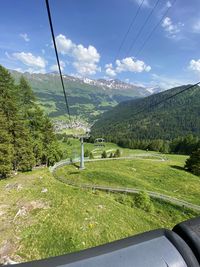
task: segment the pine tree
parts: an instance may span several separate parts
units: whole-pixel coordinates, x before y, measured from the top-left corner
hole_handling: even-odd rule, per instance
[[[48,166],[52,166],[62,158],[62,152],[57,142],[56,141],[51,143],[50,143],[47,148],[46,151],[46,165]]]
[[[185,168],[189,171],[196,175],[200,176],[200,147],[198,150],[192,153],[190,157],[186,160]]]
[[[8,128],[8,124],[5,116],[1,110],[0,113],[0,179],[2,178],[6,178],[9,174],[12,168],[13,151],[13,147],[11,144],[11,136],[9,133]]]
[[[15,120],[16,115],[19,107],[18,108],[17,101],[17,96],[16,98],[17,90],[15,84],[14,86],[14,81],[11,76],[9,72],[4,68],[0,65],[0,106],[2,111],[6,117],[8,123],[8,127],[9,129],[12,125],[12,121]]]
[[[13,80],[9,72],[4,68],[0,65],[0,104],[2,112],[6,118],[8,127],[7,128],[10,139],[9,145],[13,148],[13,155],[12,160],[13,166],[10,165],[10,169],[14,168],[16,170],[20,169],[23,170],[30,170],[34,164],[34,158],[32,150],[32,141],[30,137],[29,129],[27,127],[26,122],[23,115],[22,108],[19,95],[19,88],[15,85]]]
[[[4,177],[8,175],[11,170],[30,171],[33,167],[33,166],[42,164],[51,165],[62,158],[61,150],[57,142],[52,123],[44,113],[37,105],[35,102],[35,96],[28,82],[22,77],[18,86],[16,86],[9,72],[0,65],[0,121],[1,125],[0,142],[1,140],[0,149],[0,177]]]
[[[19,119],[18,121],[14,122],[13,136],[13,140],[14,154],[13,166],[15,170],[26,171],[30,171],[35,164],[35,159],[33,151],[33,143],[29,130],[26,126],[22,120],[20,123]]]
[[[107,158],[107,154],[106,151],[103,151],[101,157],[103,158]]]
[[[35,103],[34,103],[36,99],[34,94],[31,88],[26,79],[22,76],[21,76],[19,85],[18,85],[20,101],[23,106],[24,107],[28,107],[26,106],[30,107],[35,105]]]

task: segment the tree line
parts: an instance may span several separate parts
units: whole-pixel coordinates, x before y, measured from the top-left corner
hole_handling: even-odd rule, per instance
[[[171,141],[167,140],[159,139],[133,139],[122,137],[124,138],[119,138],[115,136],[108,136],[106,139],[107,142],[111,142],[115,143],[121,147],[124,148],[136,149],[149,150],[156,151],[164,153],[173,153],[178,154],[189,155],[194,151],[196,151],[199,147],[200,149],[200,138],[191,134],[190,134],[183,137],[179,137],[172,140]],[[92,135],[88,141],[89,142],[94,142],[95,139]]]
[[[19,84],[15,84],[13,79],[10,74],[9,71],[0,65],[0,178],[5,178],[13,171],[30,171],[34,166],[38,166],[44,164],[48,166],[52,165],[62,157],[62,153],[55,136],[52,123],[36,103],[36,98],[30,86],[23,76],[20,79]]]

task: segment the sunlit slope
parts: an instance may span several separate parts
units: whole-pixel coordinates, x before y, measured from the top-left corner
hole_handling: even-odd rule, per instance
[[[31,172],[17,175],[16,177],[0,181],[0,229],[4,234],[0,236],[0,249],[4,251],[7,256],[16,261],[22,261],[38,259],[62,254],[83,249],[105,243],[141,232],[160,227],[166,227],[171,228],[175,224],[181,221],[198,215],[197,213],[179,208],[164,203],[154,202],[154,211],[148,212],[135,206],[133,201],[129,196],[120,197],[119,193],[116,195],[84,190],[68,186],[54,179],[46,168]]]
[[[121,103],[108,112],[104,113],[92,128],[92,135],[97,137],[101,136],[107,138],[105,139],[114,141],[125,138],[128,139],[163,139],[168,140],[180,136],[184,136],[191,133],[200,137],[200,87],[198,86],[171,99],[164,103],[162,103],[158,106],[153,107],[155,104],[187,87],[183,86],[176,88],[164,92],[141,99],[132,100]]]
[[[190,202],[194,204],[200,205],[200,178],[184,170],[184,165],[187,158],[186,156],[169,155],[163,156],[163,160],[157,157],[153,154],[147,158],[145,155],[138,154],[138,157],[131,159],[121,160],[123,159],[92,162],[86,163],[86,170],[80,171],[73,166],[68,166],[57,169],[55,175],[63,181],[65,182],[71,181],[77,185],[82,184],[109,186],[116,188],[131,188],[150,191],[166,195]],[[159,157],[162,157],[161,153]]]

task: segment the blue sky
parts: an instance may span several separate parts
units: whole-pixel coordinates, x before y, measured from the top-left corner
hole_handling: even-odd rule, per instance
[[[151,11],[157,0],[144,0],[139,13],[119,53],[119,48],[123,38],[142,0],[49,0],[55,32],[63,73],[80,77],[99,78],[115,78],[132,83],[169,88],[181,84],[196,82],[200,77],[200,0],[177,0],[173,6],[174,0],[160,0],[148,23],[141,33],[130,52],[128,53],[131,44],[137,35],[140,28]],[[23,71],[48,73],[56,70],[55,54],[53,49],[45,4],[45,0],[0,0],[0,64],[8,68]],[[138,55],[137,53],[153,28],[160,20],[168,8],[170,9],[150,39]]]

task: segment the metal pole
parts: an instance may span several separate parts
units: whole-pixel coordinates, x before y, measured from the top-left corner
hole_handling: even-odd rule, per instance
[[[84,169],[85,168],[84,163],[84,146],[83,137],[80,138],[81,144],[81,150],[80,165],[80,169]]]

